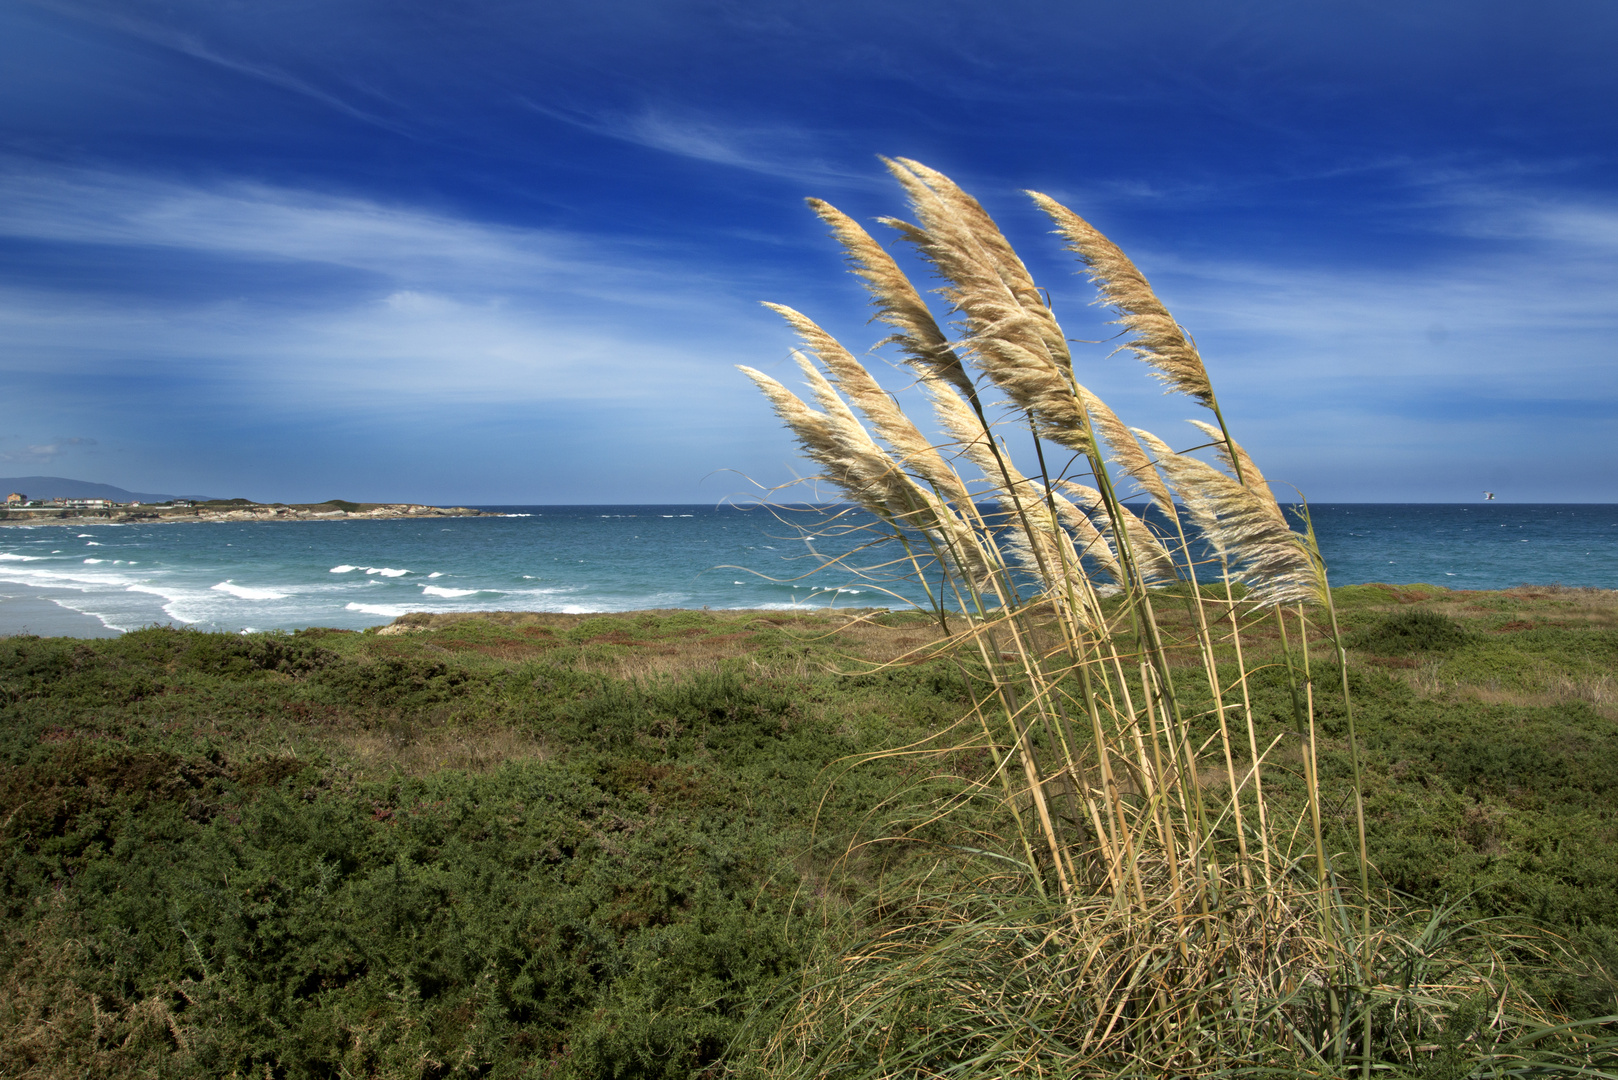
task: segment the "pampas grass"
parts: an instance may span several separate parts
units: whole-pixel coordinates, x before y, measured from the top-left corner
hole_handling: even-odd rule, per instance
[[[756,1063],[775,1076],[1215,1075],[1243,1071],[1322,1075],[1426,1068],[1434,1046],[1486,1073],[1589,1066],[1600,1048],[1523,1000],[1500,965],[1372,893],[1347,671],[1324,565],[1305,514],[1297,530],[1226,423],[1200,353],[1134,264],[1091,224],[1047,196],[1032,193],[1129,335],[1122,348],[1144,361],[1149,375],[1208,409],[1183,448],[1127,424],[1077,379],[1068,337],[1027,268],[982,206],[942,174],[908,158],[885,162],[907,197],[913,220],[882,219],[939,279],[951,337],[889,251],[840,211],[819,199],[809,205],[832,230],[920,387],[908,414],[853,354],[805,313],[771,303],[800,339],[799,360],[814,406],[762,372],[744,367],[826,481],[873,518],[875,532],[902,553],[880,563],[922,583],[956,658],[978,687],[970,714],[938,736],[936,752],[980,749],[992,764],[987,775],[962,779],[958,799],[995,798],[1008,829],[949,853],[931,883],[879,904],[874,933],[805,978],[788,1024],[772,1033]],[[1359,841],[1348,886],[1323,836],[1314,699],[1340,692],[1348,711]],[[1297,703],[1295,732],[1263,744],[1248,706],[1242,635],[1265,619],[1303,646],[1286,654]],[[1265,781],[1283,758],[1302,769],[1302,798],[1278,803]],[[1335,654],[1323,665],[1307,646],[1315,622],[1327,630]],[[1014,464],[1004,433],[1032,437],[1033,462]],[[1446,1023],[1470,1015],[1467,1038],[1442,1042]],[[1159,617],[1159,605],[1184,603],[1191,617],[1172,622]],[[1150,514],[1124,505],[1122,488],[1148,495]],[[1187,670],[1199,671],[1209,689],[1188,693]]]

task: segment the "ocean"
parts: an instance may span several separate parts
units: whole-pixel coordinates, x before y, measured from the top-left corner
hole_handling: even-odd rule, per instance
[[[881,558],[858,548],[865,534],[858,531],[806,541],[798,527],[817,515],[725,506],[481,506],[501,516],[416,520],[0,526],[0,632],[104,636],[162,622],[226,631],[374,626],[411,611],[506,610],[605,612],[658,608],[894,607],[920,595],[898,577],[857,574],[846,568]],[[1336,504],[1311,507],[1333,584],[1426,582],[1458,589],[1498,589],[1527,583],[1618,588],[1618,505],[1473,504]]]

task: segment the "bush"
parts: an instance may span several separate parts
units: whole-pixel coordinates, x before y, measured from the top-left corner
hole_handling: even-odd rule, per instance
[[[1349,642],[1350,647],[1382,655],[1400,655],[1414,652],[1447,651],[1466,645],[1472,639],[1467,631],[1451,618],[1424,608],[1409,608],[1387,617],[1356,634]]]

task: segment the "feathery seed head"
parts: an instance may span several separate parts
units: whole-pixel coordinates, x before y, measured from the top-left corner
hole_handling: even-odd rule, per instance
[[[1221,429],[1203,421],[1193,419],[1189,421],[1206,435],[1219,458],[1231,472],[1237,475],[1242,484],[1260,495],[1273,509],[1276,516],[1285,519],[1262,473],[1243,447]]]
[[[1078,215],[1047,196],[1037,192],[1027,192],[1053,220],[1071,250],[1079,254],[1104,301],[1117,309],[1122,317],[1118,321],[1133,334],[1124,347],[1132,350],[1156,370],[1155,375],[1172,390],[1187,394],[1211,409],[1215,404],[1214,392],[1197,349],[1155,294],[1144,276],[1116,245]]]
[[[1324,602],[1324,567],[1304,538],[1290,529],[1284,519],[1272,511],[1273,500],[1263,497],[1203,461],[1175,452],[1150,432],[1134,429],[1153,454],[1205,539],[1249,588],[1248,602],[1261,606],[1307,601]]]
[[[834,235],[843,245],[853,272],[862,277],[878,313],[877,317],[898,331],[888,340],[896,342],[923,374],[948,381],[969,395],[973,393],[971,380],[924,301],[889,253],[858,224],[825,201],[811,198],[807,203],[833,230]]]
[[[1112,452],[1113,459],[1153,500],[1164,514],[1172,518],[1176,515],[1172,498],[1158,473],[1130,430],[1104,402],[1083,386],[1076,384],[1077,395],[1089,415],[1093,430],[1098,431]]]
[[[966,490],[935,449],[863,365],[834,338],[806,316],[784,305],[765,303],[767,307],[781,315],[799,334],[805,345],[828,369],[831,382],[866,416],[878,434],[899,456],[906,467],[911,468],[950,499],[964,494]],[[844,407],[840,395],[828,385],[822,390],[819,384],[828,382],[814,366],[800,355],[799,363],[815,386],[817,395],[830,412]]]

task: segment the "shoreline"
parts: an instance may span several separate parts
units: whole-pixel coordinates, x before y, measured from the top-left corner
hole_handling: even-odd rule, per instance
[[[120,638],[127,632],[108,625],[99,617],[72,607],[66,600],[83,594],[73,590],[0,583],[0,638],[26,635],[81,639]]]
[[[124,524],[158,524],[190,522],[389,520],[452,517],[498,517],[502,515],[466,507],[439,507],[420,504],[356,504],[357,510],[324,509],[329,504],[251,504],[226,508],[221,506],[171,507],[113,507],[101,512],[85,512],[76,508],[43,507],[0,510],[0,526]]]
[[[364,628],[337,627],[315,624],[290,630],[201,631],[211,633],[296,633],[306,631],[325,631],[387,636],[406,635],[443,628],[466,620],[485,620],[502,626],[546,622],[574,622],[603,617],[615,618],[693,612],[715,615],[822,616],[834,615],[855,618],[891,613],[910,614],[910,609],[862,606],[837,606],[790,608],[704,606],[688,608],[650,607],[642,609],[567,612],[517,609],[472,609],[453,611],[410,611]],[[30,636],[86,639],[120,637],[129,631],[106,625],[98,616],[81,611],[57,598],[84,595],[76,590],[0,583],[0,640],[16,636]],[[1456,589],[1419,582],[1402,584],[1377,583],[1337,586],[1332,591],[1371,589],[1385,590],[1389,602],[1400,604],[1427,602],[1469,595],[1497,595],[1520,594],[1522,599],[1537,600],[1556,595],[1618,595],[1618,588],[1525,583],[1501,589]],[[172,619],[146,624],[184,629],[193,625]]]

